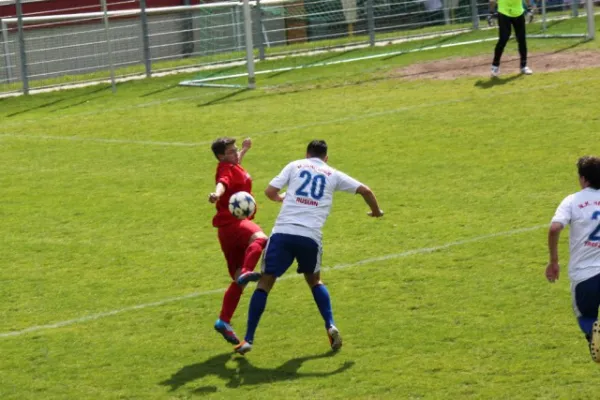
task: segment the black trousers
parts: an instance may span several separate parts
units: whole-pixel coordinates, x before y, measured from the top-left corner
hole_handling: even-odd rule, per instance
[[[502,54],[511,34],[511,27],[514,27],[515,35],[518,42],[518,46],[520,57],[520,67],[524,68],[527,64],[526,26],[525,17],[525,13],[518,17],[510,17],[498,12],[499,38],[495,48],[493,66],[499,66]]]

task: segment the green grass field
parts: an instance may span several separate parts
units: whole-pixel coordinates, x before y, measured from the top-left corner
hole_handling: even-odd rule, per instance
[[[0,302],[0,399],[180,399],[191,398],[256,399],[596,399],[599,368],[591,360],[571,311],[570,290],[566,274],[567,239],[561,241],[563,275],[557,284],[547,284],[543,274],[547,258],[545,228],[561,199],[578,189],[575,165],[578,156],[598,152],[600,68],[518,77],[509,74],[491,85],[486,77],[448,81],[396,79],[392,71],[412,63],[458,55],[491,54],[493,43],[261,76],[258,90],[194,89],[176,86],[184,75],[119,84],[116,95],[106,85],[19,98],[0,99]],[[339,193],[324,232],[324,278],[332,296],[336,322],[344,337],[343,351],[331,355],[320,315],[304,282],[291,271],[273,289],[252,350],[245,358],[231,354],[231,347],[212,330],[229,279],[211,221],[214,210],[206,199],[214,187],[215,163],[209,142],[221,135],[253,138],[254,146],[243,163],[252,175],[260,209],[256,221],[269,233],[279,209],[262,195],[262,190],[287,162],[302,156],[309,139],[325,138],[330,146],[330,163],[372,187],[387,215],[380,220],[368,219],[362,199]],[[531,52],[600,50],[597,41],[550,40],[530,42]],[[243,298],[233,323],[240,335],[244,332],[252,284]],[[515,43],[510,42],[508,55],[514,55]]]

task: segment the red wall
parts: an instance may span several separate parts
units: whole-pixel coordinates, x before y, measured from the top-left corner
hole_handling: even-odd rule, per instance
[[[86,12],[94,12],[101,11],[101,0],[49,0],[22,4],[22,8],[25,15],[29,14],[40,15],[71,14]],[[140,7],[139,1],[115,0],[107,0],[108,10],[116,10],[138,8]],[[155,7],[178,6],[184,4],[184,0],[146,0],[146,4],[148,8]],[[15,4],[0,6],[0,18],[16,16],[16,9]],[[190,4],[200,4],[201,0],[189,0]]]

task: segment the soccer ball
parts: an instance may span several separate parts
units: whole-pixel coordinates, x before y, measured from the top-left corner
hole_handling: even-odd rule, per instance
[[[254,199],[251,194],[243,191],[232,194],[229,200],[229,210],[233,216],[241,220],[242,220],[251,216],[255,213],[256,209],[256,203]]]

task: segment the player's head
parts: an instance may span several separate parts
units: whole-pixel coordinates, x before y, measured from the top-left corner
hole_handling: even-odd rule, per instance
[[[228,162],[234,164],[240,163],[239,162],[238,150],[235,144],[236,140],[233,138],[226,137],[222,137],[215,140],[212,144],[211,148],[216,158],[221,162]]]
[[[595,156],[584,156],[578,159],[577,165],[580,182],[582,188],[589,187],[596,189],[600,189],[600,158]]]
[[[308,144],[307,149],[307,158],[319,158],[324,161],[327,161],[328,157],[327,152],[327,143],[323,140],[313,140]]]

